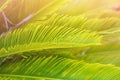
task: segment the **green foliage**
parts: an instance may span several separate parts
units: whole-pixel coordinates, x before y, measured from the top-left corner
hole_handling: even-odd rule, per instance
[[[0,70],[2,74],[1,77],[6,77],[8,79],[13,79],[18,80],[14,78],[17,78],[23,80],[23,79],[28,80],[29,80],[30,77],[33,80],[40,79],[40,80],[44,79],[61,80],[85,80],[90,79],[95,80],[93,79],[101,80],[118,79],[119,79],[120,68],[119,70],[119,68],[112,65],[103,65],[98,63],[92,64],[87,63],[83,61],[79,61],[70,59],[55,57],[44,57],[34,56],[34,58],[28,57],[26,58],[28,59],[22,59],[22,60],[18,58],[19,59],[15,61],[9,60],[7,63],[7,65],[4,64],[1,68]],[[13,67],[15,68],[12,68]],[[96,68],[93,68],[94,67]]]
[[[102,37],[97,34],[96,32],[92,32],[86,31],[80,29],[72,28],[65,26],[45,26],[38,23],[30,23],[32,24],[24,25],[26,27],[21,28],[9,33],[5,36],[3,36],[0,40],[0,52],[3,52],[3,48],[7,51],[4,53],[0,53],[0,57],[2,54],[2,56],[7,55],[14,54],[27,51],[35,50],[39,50],[53,48],[63,48],[74,47],[78,47],[92,45],[99,45]]]
[[[63,1],[55,0],[43,0],[45,1],[41,0],[33,0],[35,1],[27,0],[11,0],[11,2],[9,2],[9,6],[7,7],[3,10],[1,11],[4,11],[6,16],[12,23],[12,24],[8,22],[9,29],[10,28],[14,28],[19,27],[25,23],[29,23],[29,21],[32,21],[44,19],[48,16],[51,15],[58,9],[66,2],[70,0],[61,0]],[[6,24],[2,16],[4,15],[0,14],[0,28],[3,30],[0,30],[0,35],[2,32],[6,32],[6,29],[4,29],[6,26]],[[5,4],[1,5],[3,6],[7,5]],[[6,3],[9,1],[10,0],[7,0]]]
[[[6,18],[10,19],[14,24],[12,24],[8,21],[10,27],[9,30],[4,33],[0,36],[0,80],[119,80],[120,78],[120,48],[119,50],[120,44],[120,38],[119,40],[120,32],[120,20],[119,16],[120,12],[109,10],[107,11],[108,7],[102,10],[104,8],[98,9],[101,5],[105,5],[102,0],[101,0],[99,5],[96,5],[96,9],[92,6],[92,2],[96,4],[96,0],[92,0],[90,4],[85,8],[82,8],[88,4],[87,0],[81,0],[81,3],[74,3],[70,9],[71,10],[75,9],[75,4],[81,4],[78,8],[82,10],[77,12],[68,14],[69,10],[64,11],[65,7],[60,9],[59,9],[63,4],[70,0],[32,0],[34,1],[26,0],[12,0],[11,2],[7,1],[3,1],[4,4],[1,6],[0,4],[0,10],[4,11],[6,15]],[[1,18],[0,28],[5,27],[5,23],[2,16]],[[117,0],[113,5],[117,4]],[[9,3],[9,7],[5,6]],[[108,5],[107,1],[105,2],[107,6]],[[89,9],[90,11],[86,11]],[[4,32],[3,30],[2,28],[2,32]]]
[[[43,23],[47,25],[58,26],[58,25],[61,26],[65,25],[70,27],[77,28],[87,29],[91,31],[102,31],[110,29],[116,27],[114,28],[119,27],[120,23],[119,24],[120,20],[120,19],[115,17],[112,17],[108,18],[110,17],[106,18],[97,18],[99,17],[90,18],[87,16],[86,18],[86,15],[73,16],[63,15],[58,15],[56,14],[54,15],[49,19],[44,22]]]

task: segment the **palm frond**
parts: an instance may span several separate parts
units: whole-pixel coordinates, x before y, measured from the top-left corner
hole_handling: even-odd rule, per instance
[[[91,79],[104,80],[108,80],[112,79],[116,80],[120,78],[119,76],[120,72],[120,68],[112,65],[105,65],[97,63],[95,64],[85,63],[87,62],[74,60],[64,58],[54,57],[43,57],[37,56],[35,57],[28,57],[28,59],[24,59],[18,58],[19,59],[15,61],[11,60],[7,61],[6,64],[2,65],[0,69],[0,72],[1,80],[6,79],[15,79],[17,78],[22,80],[24,79],[26,80],[33,79],[31,80],[38,79],[42,80],[41,79],[64,80],[84,80]]]
[[[61,15],[56,14],[54,15],[49,19],[42,23],[46,25],[56,26],[60,26],[65,25],[70,27],[77,28],[87,29],[93,31],[99,31],[99,32],[107,30],[113,28],[120,27],[119,24],[120,26],[120,19],[118,18],[113,17],[107,18],[91,18],[91,19],[87,17],[84,15],[75,16]]]
[[[64,8],[68,8],[65,12],[63,9],[58,10],[63,4],[70,0],[32,0],[34,1],[26,0],[4,0],[0,5],[0,31],[3,31],[3,27],[6,27],[6,33],[3,33],[0,37],[0,80],[119,80],[120,78],[120,48],[119,50],[120,44],[120,15],[119,17],[120,12],[114,9],[114,5],[118,4],[119,0],[116,0],[114,4],[109,7],[109,4],[114,0],[108,0],[103,4],[103,0],[99,1],[100,5],[92,5],[97,3],[95,0],[91,0],[88,5],[88,0],[74,0],[73,5],[69,8],[68,7],[71,2],[62,7]],[[73,10],[73,13],[67,14],[69,10]],[[105,9],[104,6],[107,6]]]
[[[64,48],[58,49],[60,48],[56,49],[49,49],[41,51],[40,52],[41,55],[55,55],[60,57],[69,58],[75,60],[77,60],[82,61],[82,60],[89,63],[96,63],[107,64],[111,64],[119,67],[120,65],[120,60],[119,62],[120,56],[120,48],[119,50],[120,45],[118,43],[116,44],[110,44],[104,45],[106,44],[102,45],[86,46],[82,47],[68,48]]]
[[[45,26],[38,23],[30,23],[32,24],[27,24],[25,25],[21,28],[9,33],[6,35],[0,38],[0,56],[2,56],[14,54],[26,51],[35,50],[39,50],[53,48],[61,48],[78,47],[92,45],[97,45],[101,44],[101,40],[102,36],[98,35],[96,32],[84,31],[86,30],[72,28],[65,26],[53,26],[55,27],[49,26]],[[4,50],[4,54],[3,52]]]

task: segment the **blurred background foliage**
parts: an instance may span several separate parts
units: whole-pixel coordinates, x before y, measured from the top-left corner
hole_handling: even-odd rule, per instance
[[[120,7],[119,3],[120,1],[118,0],[99,0],[101,1],[95,0],[90,0],[92,1],[86,0],[70,0],[69,2],[63,5],[63,7],[61,7],[58,11],[57,9],[56,13],[67,15],[74,16],[83,15],[87,18],[106,18],[111,17],[118,18],[120,17],[119,14],[120,16],[119,7]],[[0,5],[0,9],[4,9],[2,10],[0,10],[0,34],[1,33],[5,31],[6,31],[5,22],[3,18],[2,12],[1,11],[5,11],[3,12],[7,15],[5,16],[14,24],[9,24],[10,27],[12,27],[16,24],[23,20],[24,18],[28,17],[32,14],[37,14],[38,12],[40,13],[40,10],[44,8],[49,4],[50,4],[51,0],[37,0],[33,1],[29,0],[1,0],[0,3],[1,1]],[[36,20],[40,20],[44,19],[43,20],[50,17],[50,15],[54,14],[55,12],[54,13],[49,13],[51,14],[47,13],[46,15],[42,16],[42,13],[39,15],[41,15],[38,19],[34,19]],[[45,13],[45,11],[43,12]],[[50,8],[49,9],[50,11]]]
[[[104,35],[104,39],[103,39],[105,43],[114,42],[119,41],[119,35],[120,15],[120,9],[119,0],[99,0],[101,1],[95,0],[90,0],[92,1],[86,0],[69,0],[69,2],[68,2],[61,7],[55,9],[56,11],[53,10],[53,7],[50,7],[51,3],[52,5],[58,2],[57,0],[52,1],[54,2],[53,4],[51,0],[38,0],[34,1],[28,0],[1,0],[0,7],[0,34],[9,30],[6,27],[5,17],[10,20],[8,21],[7,22],[7,26],[8,24],[9,28],[13,27],[13,28],[18,24],[19,26],[26,23],[30,21],[32,22],[36,22],[39,21],[40,23],[44,23],[50,25],[50,24],[53,25],[53,22],[57,25],[60,24],[62,25],[71,23],[70,26],[82,27],[82,28],[94,31],[98,31],[101,35]],[[3,15],[3,11],[5,15],[4,17]],[[76,24],[79,24],[79,26],[76,26]],[[114,38],[112,41],[111,38],[114,37]],[[55,21],[54,19],[56,18],[56,22],[53,21]],[[57,3],[55,6],[58,5]],[[116,35],[113,34],[116,33]],[[51,10],[52,8],[52,12]],[[31,16],[32,14],[32,18]],[[47,9],[44,9],[45,8]],[[76,22],[78,23],[75,23]]]
[[[86,13],[89,13],[90,15],[90,12],[95,14],[97,14],[95,13],[100,14],[99,12],[102,12],[100,11],[105,12],[103,11],[108,10],[111,11],[115,9],[113,8],[116,8],[120,6],[119,2],[120,2],[119,0],[98,0],[100,1],[96,0],[89,0],[91,1],[87,0],[71,0],[70,2],[65,5],[60,9],[60,13],[72,15],[78,15]]]

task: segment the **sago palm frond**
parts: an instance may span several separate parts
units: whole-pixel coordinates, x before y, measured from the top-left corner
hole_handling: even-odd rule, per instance
[[[3,64],[0,69],[0,74],[1,78],[0,79],[2,80],[6,79],[25,80],[23,79],[27,80],[31,79],[32,80],[89,80],[87,79],[95,80],[93,79],[102,80],[111,80],[109,79],[118,80],[120,77],[119,78],[120,72],[120,68],[112,65],[105,65],[97,63],[92,64],[84,62],[85,61],[80,61],[64,58],[55,57],[55,56],[48,57],[42,56],[44,57],[37,56],[27,57],[27,59],[22,58],[18,57],[18,59],[16,61],[12,60],[7,61],[6,64]]]
[[[79,47],[91,45],[97,45],[101,44],[101,40],[102,36],[101,36],[95,32],[86,31],[79,28],[79,29],[72,28],[64,25],[65,26],[45,26],[38,23],[30,23],[32,24],[27,24],[23,26],[22,27],[22,28],[16,30],[5,35],[0,38],[0,56],[2,56],[14,54],[26,51],[35,50],[39,50],[53,48],[64,48],[75,47]]]
[[[77,28],[87,29],[93,31],[102,31],[110,29],[116,27],[114,28],[119,27],[120,27],[119,24],[120,26],[120,19],[118,18],[112,17],[108,18],[110,17],[106,18],[91,18],[87,17],[84,15],[75,16],[61,15],[56,14],[54,15],[49,19],[44,22],[43,23],[47,25],[56,26],[54,25],[58,26],[59,25],[60,26],[65,25],[70,27]],[[42,21],[41,22],[42,24]]]
[[[113,10],[111,9],[114,5],[118,4],[119,1],[117,0],[115,2],[110,8],[111,10],[107,10],[108,6],[107,2],[103,3],[102,4],[103,0],[100,1],[100,5],[95,5],[95,11],[93,8],[92,2],[96,4],[96,0],[92,0],[86,8],[82,8],[88,4],[88,0],[81,0],[81,3],[76,3],[79,0],[74,0],[75,4],[82,4],[75,6],[79,6],[77,10],[79,12],[75,13],[65,14],[68,13],[71,7],[66,11],[64,15],[64,8],[62,13],[57,9],[69,0],[12,0],[6,8],[0,7],[1,12],[0,17],[0,25],[2,32],[4,32],[2,27],[6,27],[6,33],[4,33],[0,36],[0,80],[119,80],[120,78],[120,48],[119,50],[120,44],[120,38],[119,40],[120,32],[120,24],[119,11]],[[101,6],[105,6],[105,3],[107,7],[102,11]],[[7,0],[6,1],[4,5],[8,4]],[[104,10],[108,11],[104,13]],[[99,8],[100,6],[100,12],[98,8]],[[69,3],[65,5],[69,5]],[[87,10],[90,9],[90,11]],[[114,0],[109,0],[112,1]],[[80,8],[80,13],[79,11]]]

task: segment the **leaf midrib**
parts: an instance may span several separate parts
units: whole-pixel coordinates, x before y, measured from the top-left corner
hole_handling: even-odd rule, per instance
[[[9,51],[7,53],[2,55],[1,53],[0,56],[0,57],[4,57],[9,55],[13,55],[18,53],[29,52],[27,51],[37,50],[49,49],[53,49],[56,48],[54,49],[59,48],[71,48],[82,47],[91,45],[95,45],[93,44],[88,44],[90,45],[86,44],[80,44],[82,45],[78,44],[63,44],[65,43],[61,44],[52,44],[48,45],[47,43],[45,44],[46,43],[42,44],[40,42],[41,45],[40,46],[36,48],[37,47],[34,48],[30,47],[32,48],[27,48],[27,50],[25,49],[23,50],[19,49],[21,50],[14,51],[14,49],[11,51],[7,50]],[[34,45],[35,47],[35,44],[37,45],[39,44],[36,44],[36,43],[34,44],[32,44],[28,45],[28,47]],[[25,46],[25,48],[27,47],[25,45],[19,45],[19,47]],[[47,45],[47,47],[44,47],[45,46]],[[98,45],[100,44],[95,44]],[[16,49],[16,48],[15,47],[15,49]],[[42,46],[43,46],[43,47],[42,47]]]

